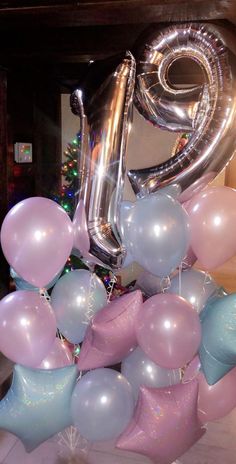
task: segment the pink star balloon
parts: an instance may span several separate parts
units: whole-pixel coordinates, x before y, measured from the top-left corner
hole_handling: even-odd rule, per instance
[[[116,364],[122,360],[127,355],[129,351],[137,345],[137,341],[135,333],[134,320],[142,305],[142,292],[138,290],[118,298],[110,303],[95,315],[86,333],[77,366],[81,370],[87,370]]]
[[[187,451],[195,442],[201,438],[205,431],[201,426],[197,416],[198,381],[194,380],[191,382],[158,389],[154,388],[141,387],[138,403],[133,418],[125,432],[121,435],[116,444],[116,447],[142,454],[150,458],[157,464],[170,464]]]

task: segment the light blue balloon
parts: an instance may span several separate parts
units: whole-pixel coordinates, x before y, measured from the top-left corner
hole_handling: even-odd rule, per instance
[[[209,385],[213,385],[232,369],[236,366],[236,293],[234,293],[229,295],[212,299],[209,302],[202,313],[201,321],[202,329],[202,340],[199,351],[202,369]]]
[[[91,371],[84,375],[77,385],[73,393],[71,406],[74,425],[78,428],[80,434],[89,441],[105,441],[115,439],[124,431],[133,415],[134,409],[134,398],[130,384],[123,375],[111,369],[103,368]]]
[[[159,189],[158,193],[155,193],[158,195],[159,193],[163,193],[168,195],[177,200],[181,193],[181,186],[178,184],[173,184],[162,188],[163,189]]]
[[[194,269],[189,269],[180,274],[178,274],[170,280],[170,286],[167,290],[167,293],[176,294],[181,296],[188,301],[195,309],[199,313],[202,311],[207,301],[211,296],[217,292],[218,287],[214,280],[208,275],[205,272]]]
[[[13,268],[11,266],[10,270],[10,274],[13,279],[15,283],[17,291],[18,290],[25,290],[38,292],[39,290],[39,288],[32,285],[19,276]],[[46,291],[47,290],[53,287],[59,278],[62,272],[62,270],[61,270],[48,285],[45,286]]]
[[[186,254],[189,244],[189,239],[190,233],[188,221],[188,216],[186,212],[179,202],[167,195],[161,194],[153,194],[138,200],[131,209],[129,216],[129,230],[126,239],[127,248],[131,253],[135,261],[145,268],[149,272],[160,277],[166,277],[179,266]]]
[[[0,428],[5,430],[17,436],[23,443],[27,452],[31,452],[35,448],[49,438],[72,424],[71,408],[70,408],[72,392],[75,386],[78,373],[77,369],[75,365],[52,370],[31,369],[16,364],[14,368],[13,381],[11,387],[7,394],[0,403]]]
[[[104,284],[96,275],[86,270],[81,269],[72,271],[64,275],[58,280],[51,293],[51,305],[54,310],[57,322],[57,326],[62,334],[72,343],[76,344],[83,341],[87,327],[93,315],[107,304],[107,293]]]
[[[142,385],[149,387],[158,388],[174,385],[181,382],[181,369],[169,369],[161,367],[156,364],[147,357],[140,347],[137,347],[134,351],[129,354],[123,361],[121,367],[121,373],[125,376],[132,386],[136,401],[138,399],[139,389]]]

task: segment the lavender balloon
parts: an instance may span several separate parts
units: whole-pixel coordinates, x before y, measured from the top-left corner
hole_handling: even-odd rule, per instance
[[[38,366],[39,364],[48,353],[54,343],[56,335],[56,322],[54,313],[50,305],[45,298],[34,292],[30,291],[16,291],[3,298],[0,302],[0,351],[11,360],[17,363],[30,367]]]
[[[170,287],[168,288],[167,293],[176,294],[180,295],[188,301],[195,309],[199,314],[205,306],[207,300],[217,291],[218,286],[210,275],[205,273],[205,272],[193,269],[189,269],[181,273],[181,275],[176,275],[171,281]]]
[[[201,328],[199,316],[190,304],[185,300],[177,295],[165,294],[159,294],[148,299],[143,305],[136,319],[136,331],[138,343],[150,359],[164,368],[179,368],[183,366],[193,358],[199,347],[201,339]]]
[[[130,383],[133,389],[134,394],[136,399],[138,398],[139,390],[141,385],[149,387],[165,387],[173,385],[180,383],[181,379],[181,373],[180,369],[167,369],[159,366],[148,358],[141,348],[137,347],[128,357],[123,360],[121,368],[121,373],[125,376]]]
[[[83,340],[88,325],[93,315],[107,304],[107,295],[106,290],[101,280],[95,275],[86,270],[75,270],[66,274],[59,279],[53,289],[51,296],[51,303],[54,310],[57,322],[57,325],[62,334],[72,343],[79,343]]]
[[[48,199],[39,197],[33,197],[22,201],[13,207],[9,212],[4,220],[1,231],[1,243],[4,255],[9,263],[22,278],[36,287],[40,288],[45,286],[56,277],[57,273],[61,270],[70,254],[73,243],[73,237],[72,224],[66,212],[56,203]]]
[[[73,421],[82,436],[90,441],[104,441],[116,438],[123,432],[132,417],[134,409],[134,399],[131,387],[128,381],[119,373],[111,369],[102,368],[86,373],[77,384],[73,392],[71,405]]]

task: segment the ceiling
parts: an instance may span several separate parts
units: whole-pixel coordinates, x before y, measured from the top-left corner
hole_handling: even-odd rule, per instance
[[[43,70],[52,75],[69,89],[75,85],[79,75],[83,75],[87,68],[89,61],[103,59],[125,50],[132,49],[138,38],[151,23],[161,23],[181,21],[203,20],[218,21],[227,20],[228,27],[233,27],[236,22],[236,0],[100,0],[83,0],[79,1],[65,0],[0,0],[0,65],[10,69],[27,69]]]

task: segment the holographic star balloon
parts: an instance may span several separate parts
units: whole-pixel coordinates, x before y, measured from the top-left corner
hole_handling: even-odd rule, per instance
[[[201,319],[202,329],[202,339],[199,352],[199,356],[201,361],[201,366],[208,384],[213,385],[217,382],[232,369],[236,366],[236,293],[210,300],[203,311]]]
[[[97,313],[94,317],[86,333],[77,366],[81,370],[86,370],[113,365],[121,361],[129,352],[133,348],[137,345],[137,341],[135,333],[134,321],[142,305],[142,295],[140,289],[121,297],[113,301]]]
[[[78,373],[75,365],[52,370],[31,369],[19,365],[15,365],[12,385],[7,394],[0,403],[0,429],[4,429],[18,437],[23,443],[27,452],[31,452],[35,448],[52,436],[72,424],[70,405],[72,393],[75,386]]]
[[[197,416],[198,381],[194,380],[186,384],[182,384],[158,389],[154,388],[141,387],[138,403],[135,412],[134,416],[125,432],[121,435],[116,444],[118,448],[131,451],[142,454],[150,458],[157,464],[171,464],[191,447],[195,442],[201,438],[205,431],[201,426]]]

